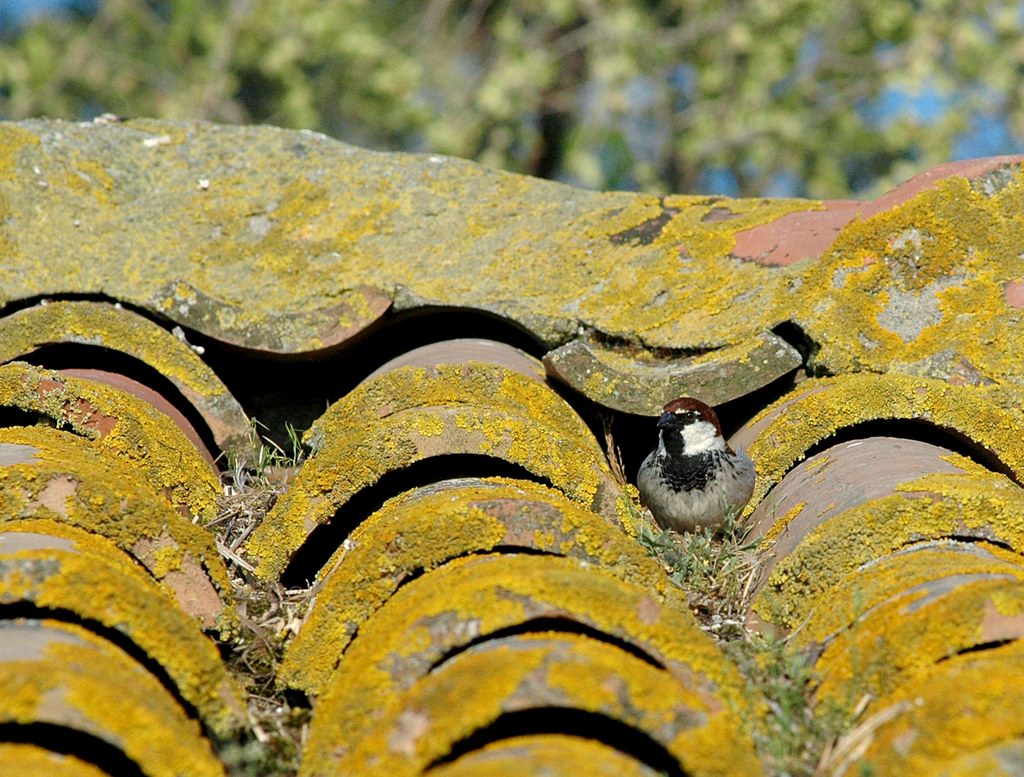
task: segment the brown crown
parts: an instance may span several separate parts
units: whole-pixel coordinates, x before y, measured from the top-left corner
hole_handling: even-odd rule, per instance
[[[690,410],[694,411],[702,418],[713,425],[720,436],[722,432],[721,426],[718,418],[713,408],[701,401],[691,397],[681,397],[667,403],[664,407],[664,411],[675,413]]]

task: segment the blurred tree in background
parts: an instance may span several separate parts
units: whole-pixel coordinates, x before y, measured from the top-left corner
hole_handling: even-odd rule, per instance
[[[714,190],[743,195],[867,196],[926,167],[963,155],[1019,150],[1024,132],[1024,14],[1018,0],[580,0],[78,0],[78,11],[43,16],[23,25],[9,24],[0,38],[0,117],[88,118],[103,113],[306,127],[372,148],[441,152],[590,187],[688,193]]]

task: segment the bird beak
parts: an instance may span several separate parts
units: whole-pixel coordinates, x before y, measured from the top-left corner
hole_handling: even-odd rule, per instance
[[[674,414],[670,412],[665,412],[659,419],[657,423],[657,429],[669,429],[674,428],[676,419]]]

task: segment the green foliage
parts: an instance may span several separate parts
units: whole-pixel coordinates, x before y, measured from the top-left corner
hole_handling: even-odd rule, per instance
[[[780,179],[802,182],[811,196],[843,196],[856,189],[872,192],[951,157],[954,141],[981,116],[1006,122],[1017,135],[1024,135],[1024,93],[1018,73],[1024,61],[1024,37],[1019,3],[1006,0],[645,0],[291,0],[102,0],[95,15],[42,19],[0,43],[0,116],[11,119],[39,116],[81,118],[103,113],[303,126],[376,148],[437,151],[593,187],[693,192],[709,187],[708,171],[727,171],[745,195],[767,194]],[[924,93],[943,106],[938,115],[920,115],[912,102],[880,119],[871,108],[894,91],[912,98]]]

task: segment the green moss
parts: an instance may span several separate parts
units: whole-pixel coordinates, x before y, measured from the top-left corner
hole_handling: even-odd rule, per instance
[[[657,600],[675,609],[694,626],[684,598],[654,561],[633,541],[596,515],[575,505],[556,491],[529,482],[494,479],[443,489],[428,488],[398,496],[364,521],[323,568],[330,571],[321,578],[316,602],[296,639],[290,644],[278,675],[279,683],[315,694],[320,693],[353,636],[409,576],[437,567],[458,557],[502,547],[532,548],[574,557],[645,590]]]
[[[241,729],[246,720],[239,689],[227,673],[214,644],[202,635],[196,623],[173,604],[137,566],[129,563],[116,564],[117,550],[100,538],[78,532],[76,536],[64,529],[64,537],[73,536],[74,547],[70,550],[59,547],[0,552],[0,602],[11,604],[27,602],[42,610],[68,611],[83,619],[122,633],[165,670],[181,696],[195,708],[205,725],[223,737]],[[9,537],[21,530],[44,528],[38,520],[23,528],[18,522],[0,526],[0,530]]]
[[[153,487],[166,493],[174,506],[205,523],[215,518],[219,484],[213,471],[195,448],[169,418],[141,400],[103,384],[69,377],[14,361],[0,368],[0,403],[44,416],[80,435],[94,441],[94,449],[111,454],[142,473]]]
[[[349,704],[360,704],[365,664],[342,668],[330,695],[321,702],[310,734],[301,774],[360,773],[371,765],[392,774],[415,774],[433,760],[447,754],[453,744],[492,722],[504,711],[553,706],[581,709],[612,718],[645,732],[678,759],[688,775],[760,774],[751,742],[741,734],[735,720],[697,684],[657,668],[613,646],[583,636],[550,634],[522,635],[513,640],[489,642],[459,654],[395,696],[385,708],[374,706],[356,730],[339,729],[337,714],[349,715]],[[346,690],[347,680],[359,685]]]
[[[8,623],[0,627],[0,638],[5,642],[0,670],[0,721],[20,724],[35,722],[67,726],[86,732],[123,751],[127,757],[137,762],[143,773],[157,777],[224,775],[223,769],[196,725],[153,676],[113,645],[78,627],[44,620],[35,625]]]
[[[137,314],[110,304],[56,301],[49,304],[28,308],[0,320],[0,362],[10,361],[48,344],[66,342],[102,347],[130,355],[158,371],[175,385],[204,418],[221,449],[244,448],[249,444],[247,437],[249,425],[240,406],[220,380],[189,346],[169,332]]]
[[[5,522],[41,519],[46,533],[66,536],[55,523],[69,526],[68,537],[79,537],[73,526],[105,538],[130,555],[178,597],[179,605],[209,628],[216,626],[227,636],[238,626],[234,608],[223,603],[233,601],[228,574],[210,533],[181,516],[162,494],[156,493],[117,457],[109,456],[93,442],[65,431],[42,427],[0,429],[0,444],[25,446],[35,452],[23,461],[0,468],[0,528]],[[161,557],[173,553],[172,563],[161,563]]]
[[[388,473],[429,457],[451,453],[467,453],[494,456],[519,465],[551,483],[572,500],[624,528],[632,525],[629,499],[614,480],[597,443],[581,419],[550,388],[526,376],[499,366],[476,363],[433,368],[402,367],[363,384],[330,407],[308,435],[316,453],[303,467],[290,488],[247,543],[246,550],[258,560],[257,574],[266,579],[278,575],[315,525],[328,522],[344,502]]]

